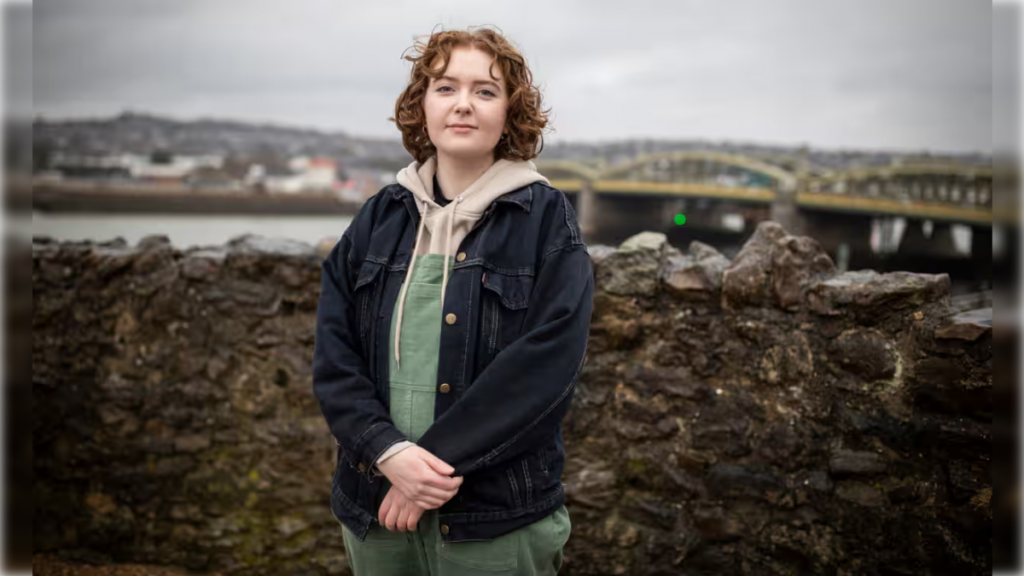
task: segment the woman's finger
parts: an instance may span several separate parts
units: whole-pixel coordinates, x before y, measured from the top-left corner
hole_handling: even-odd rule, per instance
[[[444,476],[436,472],[429,468],[426,468],[420,477],[420,484],[425,484],[445,490],[449,490],[457,488],[462,482],[462,477],[452,477]]]
[[[411,531],[415,531],[417,528],[418,522],[422,514],[422,509],[414,506],[410,508],[410,512],[408,520],[408,529]]]
[[[386,528],[390,531],[395,531],[397,526],[397,522],[399,511],[400,506],[392,506],[389,510],[387,515],[385,524]]]
[[[382,503],[378,512],[378,520],[380,525],[384,526],[389,511],[392,505],[394,494],[394,490],[389,490]]]
[[[396,530],[404,532],[409,530],[408,525],[408,521],[409,517],[410,509],[409,503],[407,501],[406,505],[401,507],[396,524]]]
[[[423,508],[430,510],[438,508],[448,501],[457,494],[457,490],[445,492],[442,497],[424,497],[413,501]]]
[[[438,508],[444,504],[447,500],[433,499],[424,499],[422,500],[413,500],[412,503],[422,508],[430,510]]]
[[[443,489],[431,486],[421,486],[413,498],[414,500],[425,499],[441,499],[446,501],[452,497],[457,491],[457,489]]]

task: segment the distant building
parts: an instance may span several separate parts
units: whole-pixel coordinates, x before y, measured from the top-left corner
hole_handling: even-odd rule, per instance
[[[334,189],[338,183],[337,172],[337,164],[333,159],[324,157],[297,157],[290,162],[290,166],[303,176],[306,189],[326,191]]]
[[[251,167],[246,179],[250,184],[259,186],[270,193],[336,192],[341,185],[337,178],[337,163],[332,159],[324,157],[308,157],[302,156],[291,159],[286,166],[266,166],[259,164],[255,164]]]
[[[54,152],[49,160],[49,171],[58,174],[63,178],[76,179],[103,180],[127,180],[132,177],[130,169],[122,157],[109,155],[79,154],[74,154],[62,152]]]
[[[186,184],[189,175],[193,172],[202,168],[222,169],[224,161],[223,156],[213,155],[204,155],[190,156],[159,152],[148,155],[128,154],[122,156],[133,178],[144,182]]]
[[[59,173],[63,178],[82,179],[125,180],[155,183],[171,183],[184,185],[189,174],[199,169],[206,168],[220,170],[223,164],[223,158],[215,155],[195,156],[176,155],[162,152],[146,155],[129,153],[97,155],[55,152],[50,160],[50,170]]]

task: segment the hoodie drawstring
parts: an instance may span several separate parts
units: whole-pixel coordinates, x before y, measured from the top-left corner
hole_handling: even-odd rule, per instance
[[[406,276],[399,301],[397,322],[395,330],[395,344],[394,348],[396,364],[396,371],[400,371],[400,356],[399,352],[400,342],[400,335],[405,298],[410,280],[412,276],[413,268],[416,259],[415,257],[423,230],[425,226],[425,218],[427,210],[426,201],[424,201],[424,206],[421,215],[420,224],[418,228],[416,238],[410,258],[409,265]]]
[[[395,343],[394,347],[396,364],[396,371],[400,371],[400,336],[405,299],[409,283],[412,277],[413,267],[416,260],[416,255],[425,223],[429,203],[424,199],[420,223],[411,255],[398,306],[398,314],[395,330]],[[456,210],[463,198],[461,194],[453,200],[455,204],[449,212],[443,277],[441,295],[441,305],[443,313],[444,296],[448,277],[448,264],[450,256],[452,233]]]

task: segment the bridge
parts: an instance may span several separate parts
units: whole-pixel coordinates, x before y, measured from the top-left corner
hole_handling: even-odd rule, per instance
[[[902,217],[907,224],[898,247],[890,246],[897,257],[991,262],[993,217],[993,175],[991,166],[969,166],[946,163],[909,163],[841,170],[815,168],[798,158],[754,157],[709,150],[694,150],[642,155],[622,165],[607,168],[601,161],[536,161],[539,170],[572,199],[585,237],[590,242],[615,244],[642,229],[679,234],[683,229],[712,241],[747,235],[761,220],[775,220],[794,233],[813,236],[839,261],[864,264],[875,259],[871,245],[872,220],[889,222]],[[953,225],[968,226],[971,231],[971,255],[963,255],[955,248]],[[685,226],[678,226],[674,221],[675,214],[685,214]]]

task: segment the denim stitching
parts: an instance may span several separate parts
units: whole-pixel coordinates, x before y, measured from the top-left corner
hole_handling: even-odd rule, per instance
[[[589,338],[585,344],[585,348],[583,356],[579,365],[572,379],[555,402],[554,402],[540,415],[532,422],[515,436],[476,461],[467,467],[467,470],[472,470],[481,462],[486,463],[499,454],[512,444],[533,427],[561,402],[573,388],[577,381],[587,356],[587,348],[589,345]]]
[[[524,507],[518,509],[502,511],[482,512],[470,512],[443,514],[439,514],[439,521],[450,525],[459,522],[471,523],[472,522],[490,522],[498,520],[504,520],[524,516],[539,510],[546,510],[554,503],[565,497],[564,490],[564,484],[562,484],[562,489],[550,496],[528,508]]]
[[[365,304],[366,296],[361,292],[357,295],[358,312],[359,310],[357,325],[357,331],[360,345],[365,351],[364,325],[365,327]]]
[[[580,244],[563,244],[550,249],[546,252],[542,258],[541,267],[542,267],[548,258],[554,253],[560,251],[577,247]]]
[[[524,474],[526,485],[526,505],[529,506],[532,504],[532,485],[528,469],[527,463],[525,458],[520,461]]]
[[[534,270],[532,267],[504,268],[494,265],[483,258],[477,258],[471,259],[467,258],[454,266],[455,270],[471,266],[480,266],[499,273],[507,275],[521,275],[534,276]]]
[[[370,300],[376,294],[371,289],[374,284],[368,283],[369,288],[364,291],[362,311],[361,313],[360,340],[365,353],[369,354],[369,343],[368,338],[370,330],[369,321],[367,317],[370,306]]]
[[[344,510],[355,513],[367,526],[373,521],[373,517],[343,492],[337,484],[333,484],[332,487],[332,493],[339,498],[338,499],[343,506]]]
[[[497,348],[498,342],[498,338],[500,331],[499,325],[500,321],[500,314],[497,305],[491,300],[492,321],[491,325],[490,346],[489,353],[492,355]]]
[[[464,329],[465,337],[461,370],[458,385],[462,391],[466,386],[466,367],[468,360],[469,351],[470,329]],[[476,282],[471,280],[470,285],[470,291],[468,301],[469,305],[467,305],[468,315],[466,326],[472,326],[472,306],[473,298]]]
[[[529,298],[525,297],[521,299],[513,300],[505,295],[503,290],[495,284],[488,283],[484,280],[483,285],[494,292],[498,294],[505,307],[515,310],[521,309],[527,306],[529,302]]]
[[[569,229],[571,235],[573,239],[573,243],[575,244],[579,243],[575,228],[572,226],[570,218],[570,208],[567,197],[563,194],[562,196],[565,213],[565,219],[566,225]]]
[[[518,486],[515,479],[511,468],[506,469],[506,470],[511,486],[516,506],[520,508],[522,507],[522,502],[519,493]]]
[[[379,425],[383,424],[383,422],[377,422],[365,430],[356,440],[354,446],[356,451],[358,451],[362,438],[369,432]]]
[[[354,291],[360,289],[364,286],[373,282],[382,268],[378,267],[375,270],[367,274],[367,279],[360,284],[358,275],[357,278],[356,284],[353,288]],[[373,260],[367,255],[366,260],[372,262],[376,265],[381,264]],[[361,263],[360,267],[359,276],[363,276],[363,266]]]

